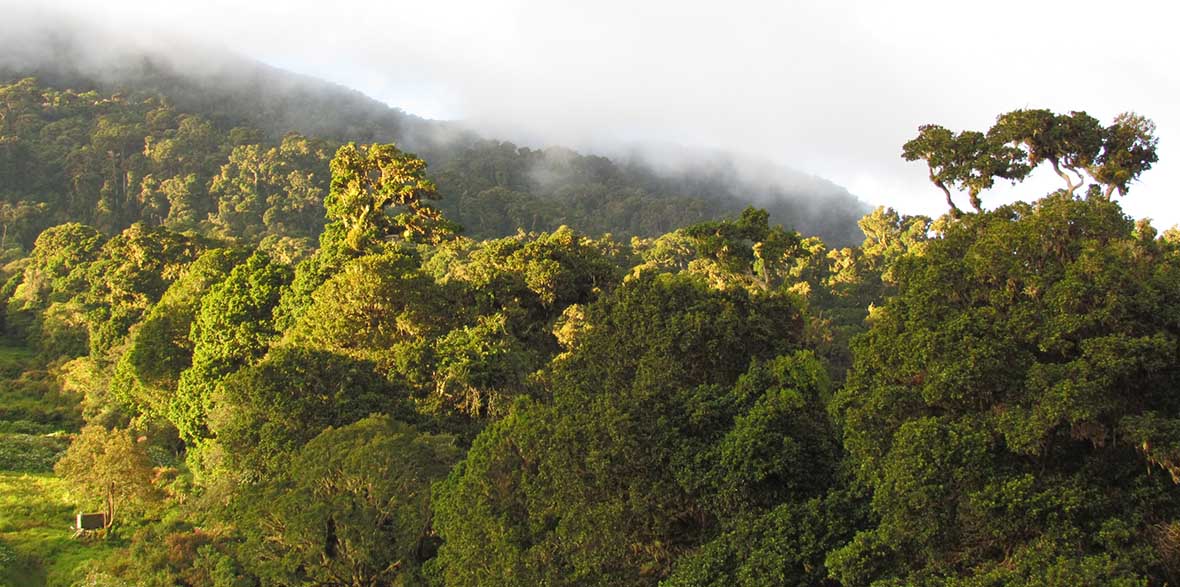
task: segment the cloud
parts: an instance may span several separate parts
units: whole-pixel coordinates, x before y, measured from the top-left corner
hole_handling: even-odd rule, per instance
[[[925,169],[899,159],[900,147],[922,123],[935,122],[954,128],[987,128],[996,114],[1023,106],[1086,111],[1106,122],[1125,109],[1139,111],[1158,122],[1161,160],[1126,199],[1127,210],[1166,226],[1180,222],[1180,208],[1166,191],[1180,179],[1180,153],[1172,154],[1170,138],[1180,130],[1180,73],[1168,59],[1180,52],[1166,4],[1155,2],[1023,2],[1000,0],[985,3],[836,1],[823,3],[738,0],[726,3],[600,0],[590,3],[551,1],[472,2],[236,1],[179,2],[54,0],[28,3],[0,0],[39,18],[62,14],[113,30],[137,43],[162,46],[179,37],[224,47],[279,66],[351,86],[408,111],[431,117],[461,118],[494,135],[535,144],[562,144],[601,151],[636,142],[670,142],[751,154],[831,179],[870,202],[891,204],[907,212],[942,213],[941,196],[925,182]],[[1054,183],[1043,179],[1023,190],[998,190],[985,203],[1038,196]]]

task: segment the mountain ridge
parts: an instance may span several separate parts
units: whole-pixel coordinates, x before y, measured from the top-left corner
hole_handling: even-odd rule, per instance
[[[0,60],[0,81],[32,76],[48,86],[126,94],[132,97],[162,96],[180,111],[201,115],[225,130],[237,126],[255,127],[273,142],[290,132],[341,142],[392,142],[423,157],[440,183],[444,211],[459,198],[476,198],[494,188],[511,189],[524,204],[555,208],[548,222],[533,222],[531,228],[551,228],[570,219],[560,211],[574,206],[595,217],[595,203],[585,199],[603,195],[603,186],[642,192],[642,200],[661,200],[702,202],[700,214],[671,216],[676,223],[736,216],[747,204],[767,208],[773,220],[806,234],[816,234],[835,245],[857,244],[862,236],[855,223],[870,208],[843,188],[827,180],[776,165],[723,152],[663,146],[658,148],[634,147],[609,157],[562,147],[522,146],[482,135],[458,122],[424,119],[374,99],[357,90],[226,52],[203,53],[198,47],[182,50],[182,58],[151,54],[144,48],[121,49],[116,64],[102,61],[113,57],[88,57],[68,33],[60,33],[44,41],[53,49],[39,53],[53,58],[39,63],[12,52]],[[575,227],[589,231],[651,235],[676,227],[666,222],[646,231],[624,217],[624,222],[591,222]],[[558,185],[551,181],[505,181],[512,172],[533,180],[553,171],[553,160],[565,158],[559,167],[578,167],[577,182]],[[487,177],[472,177],[472,167],[513,168],[511,172],[493,170]],[[510,232],[517,227],[501,226],[494,233]],[[471,225],[473,218],[458,218],[460,224]]]

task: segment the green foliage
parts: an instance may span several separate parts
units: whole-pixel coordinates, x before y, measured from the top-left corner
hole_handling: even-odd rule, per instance
[[[178,112],[168,101],[155,96],[130,98],[41,88],[30,78],[0,89],[0,184],[0,219],[4,228],[0,246],[14,240],[28,246],[41,228],[56,221],[75,220],[91,223],[108,233],[122,230],[137,222],[180,230],[200,229],[227,237],[248,239],[254,242],[266,235],[313,237],[323,225],[322,200],[327,187],[327,153],[335,145],[291,133],[275,143],[263,143],[258,133],[226,131],[199,116]]]
[[[365,145],[358,147],[352,142],[338,149],[330,165],[332,173],[331,189],[324,203],[328,220],[342,224],[346,244],[355,251],[364,251],[385,237],[400,236],[405,239],[420,238],[435,240],[443,237],[448,231],[440,213],[429,205],[427,201],[438,197],[433,183],[425,177],[426,162],[412,154],[402,152],[393,145]]]
[[[97,360],[107,360],[109,352],[123,342],[131,326],[137,323],[182,272],[207,247],[202,239],[172,232],[162,228],[149,228],[141,224],[135,224],[105,243],[97,259],[85,267],[85,274],[89,289],[80,297],[86,309],[86,319],[89,329],[90,355]]]
[[[326,428],[350,424],[372,413],[403,414],[409,412],[406,391],[380,377],[372,364],[327,352],[281,346],[274,349],[258,364],[238,371],[221,382],[212,399],[213,409],[209,416],[209,427],[223,452],[226,469],[244,482],[256,482],[267,478],[286,467],[292,454]]]
[[[232,557],[237,542],[220,529],[204,529],[174,518],[147,524],[137,529],[131,537],[130,544],[80,568],[74,574],[84,576],[84,584],[91,585],[166,587],[181,585],[216,587],[249,587],[256,584],[257,579],[246,572]]]
[[[824,560],[830,550],[847,542],[856,530],[867,523],[867,509],[862,499],[847,490],[837,490],[829,494],[802,502],[793,502],[780,505],[759,517],[742,519],[730,525],[730,530],[678,561],[670,577],[660,584],[669,587],[709,587],[781,585],[808,586],[840,585],[830,578]]]
[[[497,238],[518,231],[551,231],[564,224],[592,234],[611,233],[626,236],[656,236],[682,226],[735,214],[753,200],[768,208],[773,218],[843,245],[859,239],[853,223],[865,208],[846,192],[833,186],[815,187],[834,206],[811,207],[812,189],[796,192],[765,182],[743,181],[734,161],[709,161],[692,173],[667,173],[637,161],[619,162],[558,148],[536,151],[482,138],[440,124],[411,119],[372,103],[356,105],[356,96],[317,91],[282,98],[283,109],[259,102],[259,96],[292,87],[289,81],[269,87],[257,82],[275,73],[264,71],[241,92],[219,98],[224,85],[242,85],[238,79],[193,85],[175,75],[161,73],[149,59],[138,76],[116,94],[53,89],[28,78],[0,88],[0,187],[0,245],[15,239],[27,249],[42,228],[66,221],[82,221],[112,235],[137,222],[179,231],[193,230],[248,241],[314,238],[323,225],[323,201],[329,198],[327,154],[346,141],[359,140],[380,144],[396,140],[424,154],[431,163],[443,197],[439,209],[479,238]],[[421,223],[450,228],[423,210],[391,222],[403,228]],[[81,85],[116,90],[108,80],[87,80]],[[312,104],[314,121],[293,115]],[[353,164],[366,160],[357,148]],[[72,77],[57,75],[56,83]]]
[[[949,188],[967,189],[969,193],[970,203],[976,211],[981,211],[980,192],[993,186],[996,177],[1021,181],[1032,169],[1024,163],[1025,152],[1005,145],[1003,141],[976,131],[963,131],[957,134],[937,125],[924,125],[919,128],[919,135],[904,145],[902,156],[909,161],[921,159],[928,164],[930,181],[944,192],[952,214],[960,214],[952,199]]]
[[[65,304],[75,297],[84,293],[88,287],[84,270],[99,257],[103,239],[93,228],[75,223],[69,223],[47,229],[39,235],[27,262],[20,273],[12,277],[5,286],[8,295],[3,298],[6,304],[5,330],[8,335],[22,338],[48,356],[85,353],[87,347],[85,327],[68,318],[55,324],[52,318],[47,326],[44,314],[53,304]],[[61,319],[63,306],[58,306],[57,318]],[[77,312],[76,304],[68,311]]]
[[[69,442],[68,438],[62,435],[36,435],[13,433],[0,433],[0,471],[45,473],[53,470],[54,465],[63,454]]]
[[[475,326],[456,329],[437,339],[434,349],[437,364],[435,378],[438,392],[429,399],[475,417],[503,414],[513,398],[528,393],[528,376],[532,367],[539,363],[537,357],[509,332],[506,318],[502,313],[478,321]],[[443,406],[431,410],[443,411]]]
[[[922,125],[918,136],[904,145],[902,155],[907,161],[924,160],[928,165],[931,182],[944,192],[953,216],[960,213],[952,200],[949,188],[967,189],[975,211],[981,211],[980,192],[993,186],[995,178],[1022,181],[1039,163],[1048,162],[1066,184],[1065,192],[1071,196],[1086,183],[1085,173],[1104,188],[1093,187],[1108,200],[1115,190],[1125,196],[1130,184],[1158,160],[1154,123],[1142,116],[1132,113],[1120,114],[1111,126],[1103,128],[1097,120],[1083,112],[1057,114],[1045,109],[1011,111],[1001,115],[986,134],[975,131],[964,131],[956,134],[938,125]]]
[[[125,430],[107,430],[99,426],[91,425],[84,428],[71,442],[66,452],[54,467],[55,473],[66,480],[72,490],[72,498],[81,505],[91,507],[101,504],[106,517],[106,529],[113,526],[117,516],[125,507],[133,510],[144,505],[156,497],[152,484],[153,468],[145,448]]]
[[[799,233],[785,231],[781,226],[771,227],[766,210],[747,208],[736,221],[709,222],[686,227],[679,232],[687,238],[695,250],[687,269],[709,276],[711,283],[718,287],[742,286],[766,291],[782,289],[794,277],[798,277],[799,261],[807,258],[811,252]],[[667,265],[668,261],[656,256],[655,263]]]
[[[245,548],[252,554],[250,564],[265,582],[283,584],[419,585],[418,566],[431,555],[430,514],[430,483],[444,476],[460,455],[450,437],[424,433],[386,416],[375,415],[340,428],[328,429],[303,447],[289,463],[284,481],[268,486],[261,495],[246,499],[254,502]]]
[[[32,264],[29,269],[40,274],[40,279],[48,282],[50,292],[57,295],[59,301],[66,299],[77,293],[84,287],[77,270],[99,257],[104,240],[98,231],[88,226],[76,223],[68,223],[47,229],[38,236],[31,254]],[[30,276],[27,281],[32,282],[38,279]]]
[[[684,438],[673,461],[679,483],[699,498],[718,519],[759,511],[821,491],[830,483],[835,474],[839,456],[834,436],[823,408],[831,390],[826,370],[811,352],[804,351],[781,356],[762,364],[755,363],[728,389],[706,385],[684,392],[679,402],[688,418],[681,432]],[[806,470],[799,469],[802,462],[809,465]]]
[[[202,298],[190,330],[189,339],[193,346],[192,365],[180,375],[176,396],[170,406],[170,419],[186,440],[193,441],[207,436],[206,420],[213,391],[220,379],[242,367],[247,366],[261,359],[277,335],[273,322],[273,313],[283,289],[291,281],[290,268],[272,262],[264,253],[256,252],[232,270],[225,280],[212,286]]]
[[[322,349],[376,363],[382,372],[416,381],[417,377],[405,372],[416,368],[402,359],[432,339],[447,331],[456,320],[449,292],[420,270],[416,253],[402,249],[382,254],[364,256],[348,262],[313,293],[313,302],[286,335],[286,339],[294,344]]]
[[[419,150],[432,165],[442,197],[439,206],[446,216],[463,226],[473,238],[486,239],[512,234],[519,229],[529,232],[552,231],[565,224],[588,234],[610,233],[625,240],[631,237],[655,237],[696,223],[739,215],[751,202],[768,210],[773,221],[841,245],[851,244],[860,238],[853,224],[868,209],[837,187],[821,195],[777,186],[774,181],[751,181],[747,174],[740,173],[736,162],[720,158],[697,162],[686,171],[672,172],[634,159],[613,161],[601,156],[583,155],[559,146],[540,150],[492,140],[448,141],[432,149]],[[819,198],[831,204],[820,208],[809,204]]]
[[[193,344],[189,335],[203,296],[213,286],[226,279],[233,268],[245,260],[245,252],[226,249],[213,249],[203,253],[199,258],[186,268],[181,276],[169,286],[161,298],[130,333],[129,344],[118,362],[111,385],[113,394],[125,402],[135,406],[140,412],[158,417],[166,417],[169,404],[176,391],[181,373],[192,365]]]
[[[217,207],[208,217],[215,233],[227,237],[256,241],[264,235],[302,236],[308,237],[317,235],[323,226],[324,174],[328,144],[294,134],[285,136],[280,146],[267,149],[261,144],[240,145],[233,148],[218,174],[210,181],[209,192]]]
[[[461,240],[439,248],[423,266],[439,283],[461,285],[467,294],[466,303],[481,315],[503,313],[521,337],[539,345],[549,342],[544,333],[526,331],[552,322],[570,305],[587,303],[619,283],[626,258],[618,244],[608,237],[592,239],[564,226],[550,233],[519,233],[515,236],[480,242]]]
[[[760,367],[759,362],[790,351],[800,336],[799,310],[784,298],[752,296],[744,290],[716,291],[691,275],[640,275],[587,309],[586,327],[569,352],[556,360],[552,374],[553,404],[520,403],[507,418],[487,428],[477,439],[466,459],[438,489],[435,527],[444,541],[433,570],[448,584],[653,584],[666,575],[677,557],[707,541],[729,519],[779,501],[812,495],[828,484],[823,468],[836,462],[820,398],[828,381],[823,367],[807,354],[792,355]],[[781,493],[762,497],[758,487],[773,488]],[[798,475],[805,460],[815,476]]]
[[[65,479],[0,475],[0,561],[13,563],[0,577],[18,583],[251,586],[255,584],[510,585],[1162,585],[1180,582],[1180,402],[1170,392],[1180,381],[1180,238],[1129,220],[1112,201],[1157,161],[1152,122],[1128,113],[1106,128],[1084,113],[1019,110],[1001,115],[988,133],[923,126],[902,156],[926,162],[953,213],[937,221],[880,207],[860,221],[861,244],[837,249],[771,222],[808,223],[839,247],[853,242],[849,210],[807,211],[721,167],[668,177],[644,166],[554,149],[538,151],[461,134],[434,141],[409,117],[368,118],[327,140],[250,127],[240,104],[210,106],[203,90],[181,99],[204,108],[198,117],[147,91],[117,95],[48,89],[28,80],[0,87],[0,249],[5,346],[0,346],[0,468],[59,472]],[[66,541],[69,509],[62,480],[74,488],[67,500],[114,510],[167,498],[131,535],[99,547]],[[981,193],[998,179],[1021,180],[1045,162],[1065,181],[1065,189],[1035,203],[982,211]],[[303,96],[288,105],[295,110],[319,104],[327,121],[363,115]],[[950,190],[966,190],[977,214],[960,214]],[[743,198],[765,195],[768,209],[743,208]],[[458,237],[443,212],[481,239]],[[61,459],[63,431],[82,429]],[[434,163],[395,148],[398,138]]]
[[[857,362],[835,405],[860,482],[874,490],[872,505],[881,522],[829,558],[836,577],[849,586],[890,579],[903,582],[942,581],[975,584],[990,576],[1031,583],[1056,576],[1081,576],[1088,569],[1107,580],[1164,581],[1163,551],[1137,547],[1150,541],[1154,525],[1174,521],[1180,510],[1170,478],[1146,471],[1144,462],[1172,466],[1166,452],[1153,452],[1156,446],[1171,446],[1170,423],[1180,406],[1167,391],[1177,382],[1175,309],[1180,260],[1171,244],[1154,240],[1149,226],[1135,226],[1118,208],[1101,197],[1078,201],[1061,192],[1032,205],[1018,204],[948,224],[942,238],[928,242],[923,255],[904,257],[895,268],[899,294],[871,317],[872,329],[853,345]],[[1105,543],[1099,530],[1117,522],[1125,524],[1127,540]],[[1060,559],[1046,571],[1033,562],[1049,545]]]

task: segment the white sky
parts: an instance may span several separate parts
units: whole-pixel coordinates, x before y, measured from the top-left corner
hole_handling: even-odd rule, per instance
[[[0,0],[0,12],[57,9],[152,43],[182,35],[224,47],[278,66],[350,86],[404,110],[428,117],[468,120],[494,136],[594,149],[636,141],[674,142],[752,154],[831,179],[871,204],[889,204],[907,213],[944,213],[941,194],[926,182],[925,166],[900,160],[900,147],[922,123],[986,130],[997,114],[1018,108],[1046,107],[1057,111],[1084,110],[1107,124],[1119,112],[1133,109],[1158,123],[1160,162],[1133,188],[1123,206],[1135,217],[1151,216],[1160,229],[1180,222],[1180,198],[1173,197],[1180,171],[1180,38],[1177,12],[1164,1],[1059,1],[915,2],[839,1],[816,2],[641,0],[461,2],[446,0],[407,2],[339,0],[105,0]],[[985,204],[1038,197],[1058,184],[1047,169],[1019,188],[985,193]]]

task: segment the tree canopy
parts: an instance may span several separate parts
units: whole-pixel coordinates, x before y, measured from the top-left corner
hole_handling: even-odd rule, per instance
[[[159,96],[50,89],[29,80],[0,86],[0,466],[57,472],[21,483],[63,483],[74,506],[101,507],[124,532],[102,545],[81,544],[72,583],[207,587],[277,585],[825,586],[1168,585],[1180,582],[1180,365],[1180,233],[1127,217],[1117,200],[1157,161],[1157,136],[1148,118],[1124,113],[1106,127],[1084,112],[1013,110],[984,132],[923,125],[901,156],[925,162],[951,213],[935,219],[881,206],[859,219],[859,243],[840,230],[846,210],[832,210],[826,239],[778,223],[788,206],[771,198],[763,209],[717,198],[746,190],[736,173],[706,171],[668,178],[643,167],[556,148],[535,150],[460,135],[444,145],[407,134],[357,144],[391,128],[374,119],[366,130],[321,137],[243,126],[234,104],[194,114]],[[1040,199],[986,208],[982,194],[1000,180],[1021,182],[1040,166],[1051,168],[1064,186]],[[957,208],[955,191],[966,191],[970,212]]]
[[[981,192],[992,187],[996,179],[1023,181],[1039,164],[1047,162],[1065,183],[1065,191],[1071,195],[1086,183],[1087,176],[1095,182],[1094,189],[1108,200],[1116,190],[1121,195],[1126,195],[1131,184],[1158,160],[1155,124],[1143,116],[1132,113],[1119,114],[1107,128],[1083,111],[1057,114],[1045,109],[1015,110],[998,116],[995,124],[985,133],[974,131],[953,132],[939,125],[922,125],[917,136],[903,145],[902,157],[909,161],[922,160],[927,163],[930,181],[943,192],[952,214],[960,213],[952,198],[950,188],[967,190],[972,207],[978,212],[982,210]]]

